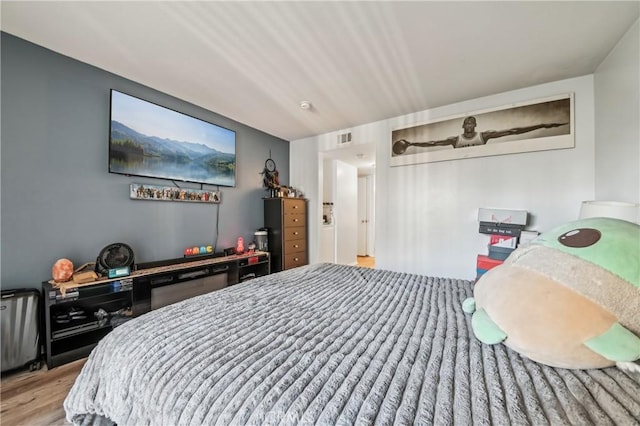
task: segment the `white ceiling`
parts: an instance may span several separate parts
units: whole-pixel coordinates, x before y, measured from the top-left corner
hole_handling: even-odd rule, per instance
[[[285,140],[295,140],[474,98],[592,73],[640,15],[640,1],[526,2],[381,1],[197,2],[119,1],[115,2],[1,1],[1,30],[200,106]],[[307,111],[298,106],[303,99],[313,103]]]

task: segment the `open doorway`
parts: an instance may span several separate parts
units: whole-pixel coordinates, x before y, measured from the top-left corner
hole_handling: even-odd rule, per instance
[[[320,240],[321,261],[374,267],[375,227],[375,144],[343,144],[340,148],[321,152],[324,166],[322,171],[323,217]]]
[[[357,255],[360,257],[374,257],[375,228],[372,226],[375,222],[374,214],[375,198],[375,175],[372,173],[366,173],[359,171],[358,176],[358,236]]]

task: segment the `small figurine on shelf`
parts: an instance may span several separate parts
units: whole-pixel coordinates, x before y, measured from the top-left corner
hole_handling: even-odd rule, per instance
[[[243,237],[238,237],[236,249],[236,254],[243,254],[244,252],[244,242]]]

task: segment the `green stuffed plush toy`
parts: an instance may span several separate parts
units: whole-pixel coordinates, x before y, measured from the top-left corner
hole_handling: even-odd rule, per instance
[[[543,234],[529,244],[515,250],[503,264],[490,270],[479,279],[474,288],[474,297],[464,301],[463,310],[473,314],[472,327],[477,338],[487,344],[503,343],[514,350],[535,361],[555,367],[582,369],[616,366],[632,371],[640,372],[640,364],[634,363],[640,356],[640,226],[623,220],[604,218],[591,218],[571,222]]]

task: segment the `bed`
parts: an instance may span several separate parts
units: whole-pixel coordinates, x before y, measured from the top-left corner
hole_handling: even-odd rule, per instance
[[[594,370],[570,370],[548,367],[531,361],[502,345],[486,346],[473,337],[469,316],[462,311],[461,302],[472,294],[472,282],[332,264],[314,264],[270,275],[158,309],[117,327],[93,350],[64,403],[67,419],[76,424],[160,425],[301,424],[481,424],[624,424],[640,424],[640,381],[617,368]]]

